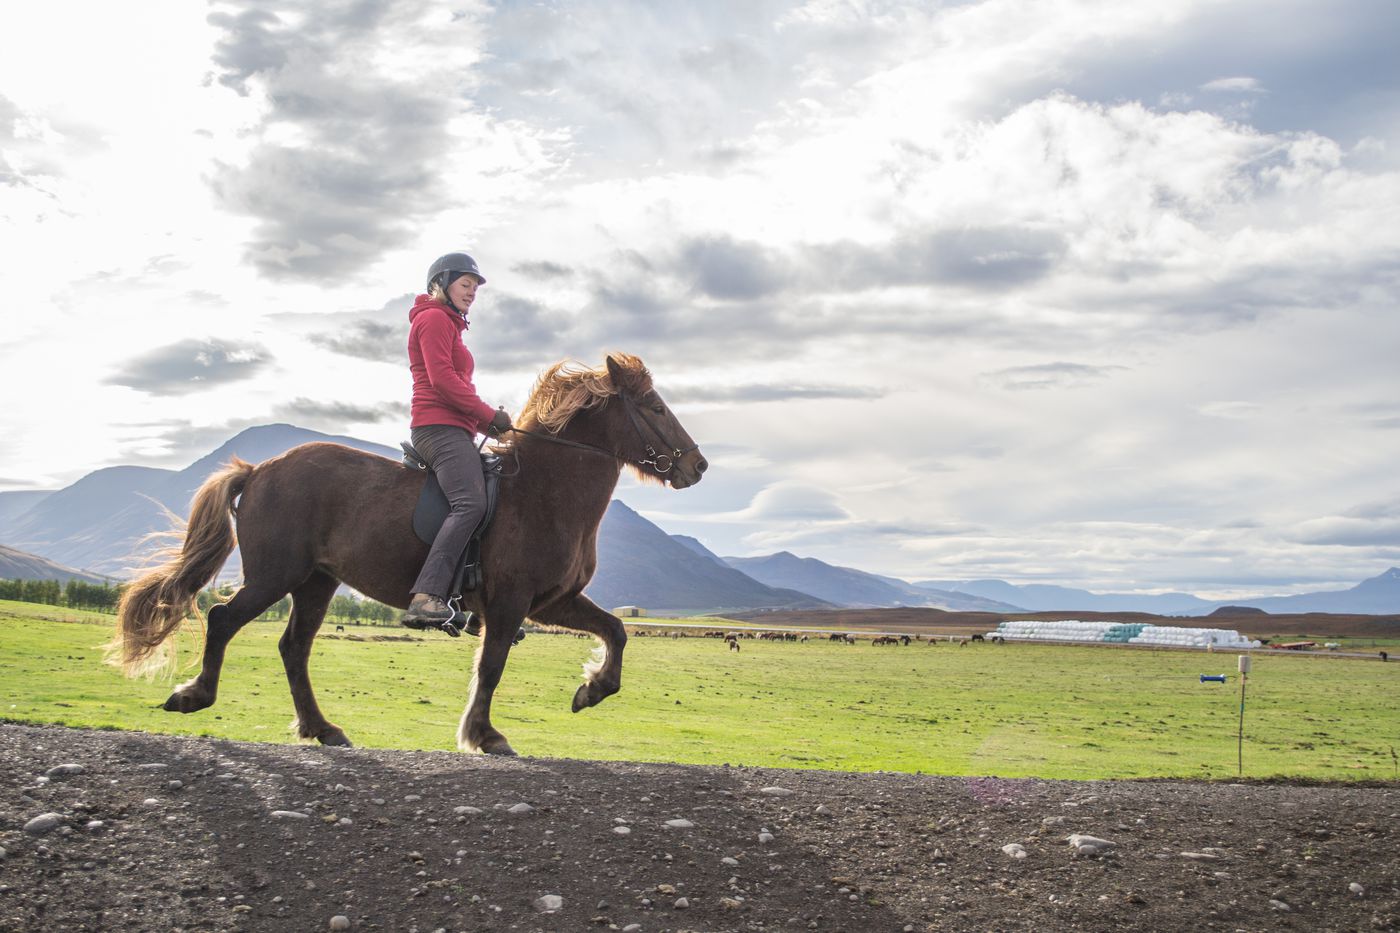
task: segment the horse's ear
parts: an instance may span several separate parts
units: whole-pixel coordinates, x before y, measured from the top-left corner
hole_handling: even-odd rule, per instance
[[[614,388],[620,390],[626,387],[627,372],[614,356],[610,355],[606,357],[606,363],[611,383]]]

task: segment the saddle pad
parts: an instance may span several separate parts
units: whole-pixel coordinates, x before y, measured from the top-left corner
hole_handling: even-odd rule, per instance
[[[412,522],[415,535],[426,544],[431,545],[450,511],[450,505],[434,474],[428,471],[414,511]],[[487,503],[485,512],[472,537],[482,537],[491,521],[496,507],[500,474],[501,458],[495,455],[482,455],[482,462]]]

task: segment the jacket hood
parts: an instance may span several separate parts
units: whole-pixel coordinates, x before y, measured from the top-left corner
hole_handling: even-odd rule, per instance
[[[460,329],[465,329],[467,323],[457,311],[443,302],[433,298],[426,294],[419,294],[410,310],[408,316],[411,324],[419,314],[431,309],[437,309],[447,313]]]

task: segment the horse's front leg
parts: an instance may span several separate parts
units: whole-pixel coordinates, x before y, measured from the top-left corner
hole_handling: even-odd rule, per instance
[[[602,658],[596,657],[584,665],[585,682],[577,690],[572,703],[572,710],[576,712],[595,705],[620,690],[623,652],[627,639],[625,628],[619,619],[599,607],[584,595],[576,595],[570,599],[564,600],[535,615],[537,622],[588,632],[600,639]]]
[[[484,614],[484,633],[476,656],[468,703],[459,726],[458,745],[461,750],[508,756],[517,755],[503,734],[494,728],[490,721],[490,711],[493,694],[500,681],[514,637],[524,617],[524,607],[505,607],[494,604]]]

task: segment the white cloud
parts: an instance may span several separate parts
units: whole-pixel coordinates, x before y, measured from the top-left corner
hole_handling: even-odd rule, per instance
[[[1267,92],[1256,78],[1244,76],[1228,77],[1214,79],[1199,86],[1201,90],[1211,92],[1225,92],[1259,94]]]
[[[1257,403],[1238,401],[1211,401],[1199,406],[1200,413],[1211,417],[1233,420],[1245,420],[1258,416],[1263,410],[1263,406]]]

